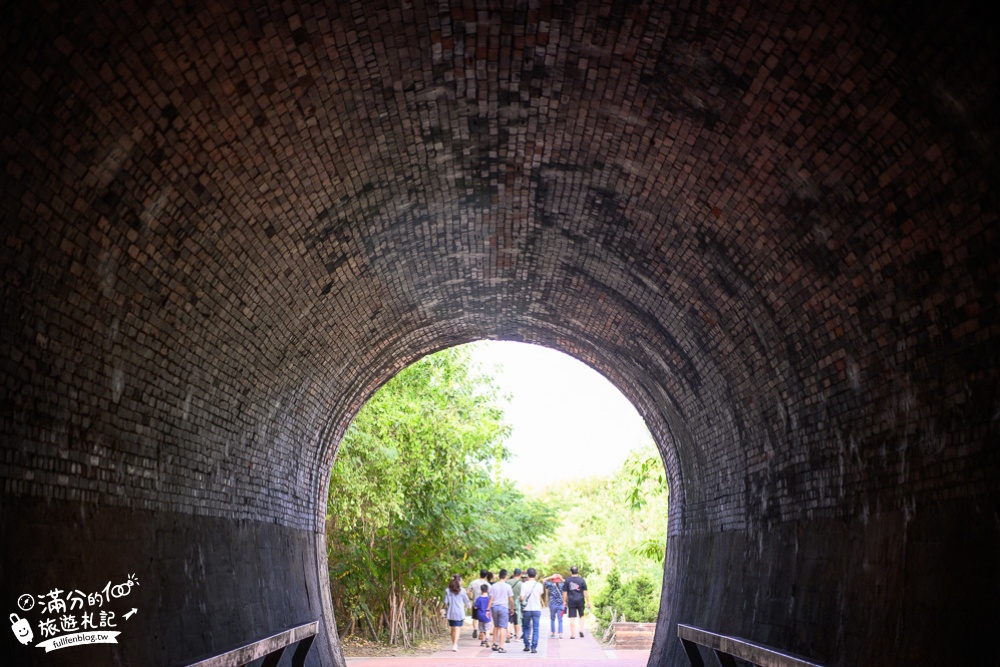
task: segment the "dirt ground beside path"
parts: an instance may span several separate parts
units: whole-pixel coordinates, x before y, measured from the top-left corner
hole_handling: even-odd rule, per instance
[[[360,637],[349,637],[341,642],[342,650],[345,658],[382,657],[427,656],[450,648],[450,640],[448,632],[445,628],[439,637],[430,638],[412,647],[408,648],[401,646],[391,646],[379,643]]]

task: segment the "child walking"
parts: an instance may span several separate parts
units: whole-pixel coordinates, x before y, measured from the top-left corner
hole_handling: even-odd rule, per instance
[[[476,598],[474,605],[478,626],[479,635],[482,639],[481,646],[489,646],[489,640],[488,636],[491,620],[491,616],[490,603],[491,597],[489,593],[490,589],[490,585],[484,582],[481,586],[481,595]]]

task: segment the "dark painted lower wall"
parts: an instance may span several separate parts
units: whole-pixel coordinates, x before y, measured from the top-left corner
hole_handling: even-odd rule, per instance
[[[651,666],[686,665],[676,638],[676,622],[688,623],[799,653],[833,667],[989,664],[989,643],[1000,615],[1000,503],[993,499],[948,501],[847,520],[828,519],[793,522],[755,531],[672,536],[668,547],[667,580]],[[5,630],[3,654],[23,666],[102,665],[130,666],[173,665],[289,625],[322,617],[326,582],[320,583],[322,544],[312,533],[261,522],[238,522],[195,516],[0,497],[0,596],[5,614],[16,613],[30,621],[38,643],[38,622],[66,614],[19,610],[18,597],[26,593],[38,599],[56,589],[64,600],[78,590],[87,595],[135,576],[139,582],[127,595],[101,605],[65,611],[79,619],[81,612],[115,612],[118,645],[73,646],[48,653],[21,645]],[[343,665],[330,620],[324,623],[309,665]],[[132,607],[139,611],[127,622],[121,616]]]
[[[46,654],[43,649],[22,646],[8,629],[4,631],[3,663],[24,666],[87,666],[148,667],[152,665],[174,665],[290,625],[323,617],[314,533],[261,522],[239,521],[157,512],[0,497],[0,599],[5,616],[14,613],[29,620],[38,643],[40,621],[72,614],[80,624],[82,611],[90,611],[98,623],[101,611],[114,612],[119,644],[66,647]],[[42,613],[40,603],[27,612],[18,608],[18,597],[27,593],[36,598],[58,589],[63,599],[77,591],[87,595],[126,581],[132,573],[140,582],[126,595],[99,606],[70,602],[65,613]],[[310,665],[342,665],[336,637],[323,627],[311,654]],[[132,607],[138,610],[128,621],[121,616]]]
[[[1000,619],[1000,503],[984,499],[946,502],[872,515],[867,519],[797,521],[757,531],[670,537],[664,596],[651,665],[687,665],[675,635],[678,622],[738,636],[804,655],[831,667],[868,666],[946,666],[994,664],[995,652],[989,645]]]

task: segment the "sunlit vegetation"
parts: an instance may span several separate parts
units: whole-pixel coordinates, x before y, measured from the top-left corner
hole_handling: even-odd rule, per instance
[[[632,452],[619,469],[609,476],[567,482],[548,487],[540,498],[558,512],[560,525],[552,536],[539,541],[536,546],[536,558],[547,572],[557,571],[566,574],[571,565],[577,565],[586,576],[595,604],[595,615],[606,624],[614,613],[618,619],[624,614],[628,621],[653,622],[658,611],[666,541],[668,492],[661,460],[653,445]]]
[[[652,445],[632,453],[619,470],[605,477],[559,483],[529,498],[501,474],[501,465],[510,455],[504,443],[511,430],[503,415],[506,402],[493,379],[471,362],[469,347],[458,347],[426,357],[400,372],[369,400],[353,422],[341,444],[331,478],[327,524],[330,581],[340,636],[355,635],[376,642],[408,646],[443,630],[439,610],[445,584],[452,574],[462,574],[467,584],[483,563],[493,569],[534,566],[544,574],[556,572],[568,575],[570,565],[577,565],[588,580],[598,619],[606,623],[612,615],[634,621],[654,620],[658,609],[666,534],[667,492],[661,460]]]
[[[481,563],[527,556],[525,544],[552,531],[555,524],[554,515],[543,502],[527,498],[497,472],[501,462],[510,455],[503,443],[509,432],[502,409],[504,400],[490,377],[482,374],[470,363],[468,348],[454,348],[426,357],[400,372],[366,403],[344,437],[332,475],[327,516],[328,552],[331,584],[340,634],[359,633],[377,641],[406,645],[440,630],[439,604],[447,579],[454,573],[466,574]]]

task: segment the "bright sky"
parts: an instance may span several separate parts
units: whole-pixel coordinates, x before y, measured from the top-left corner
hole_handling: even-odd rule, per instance
[[[505,413],[514,430],[507,444],[514,455],[508,465],[508,476],[536,489],[556,479],[571,479],[612,473],[630,452],[652,440],[644,422],[630,402],[597,371],[565,354],[544,347],[512,342],[484,341],[477,343],[472,357],[486,369],[500,368],[493,374],[503,392],[513,397]]]

